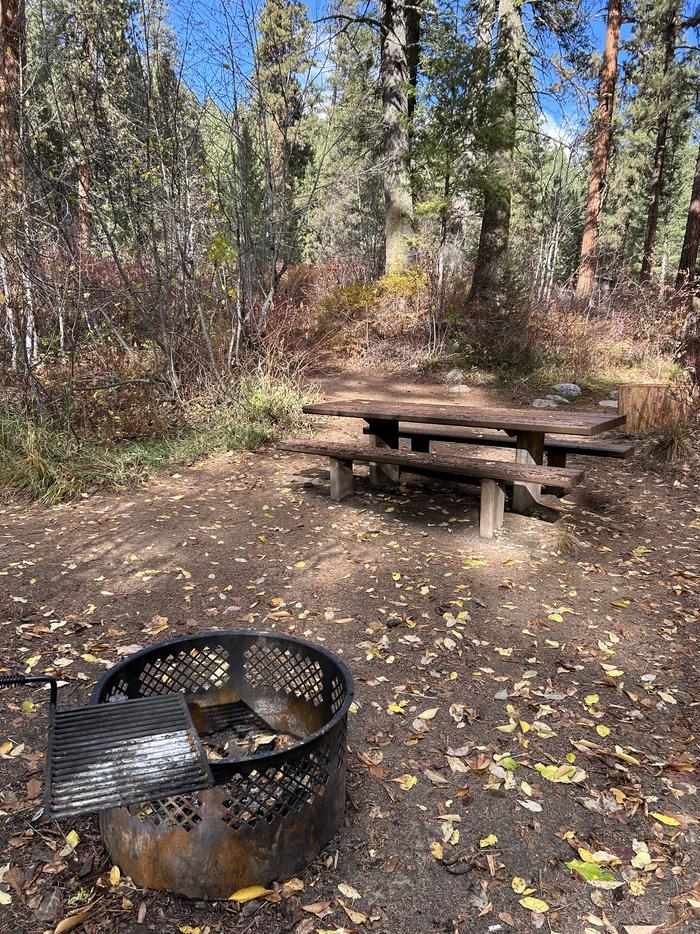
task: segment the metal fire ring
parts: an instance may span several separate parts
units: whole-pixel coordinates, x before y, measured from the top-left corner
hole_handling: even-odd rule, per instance
[[[183,693],[206,751],[208,736],[230,736],[225,755],[209,759],[215,783],[214,788],[102,811],[99,818],[103,841],[113,861],[139,885],[177,892],[191,897],[225,898],[241,887],[291,878],[312,861],[343,822],[345,803],[346,741],[347,713],[355,690],[351,673],[341,660],[321,646],[293,637],[247,630],[228,630],[163,642],[136,653],[110,669],[95,686],[90,703],[118,703],[129,698]],[[265,743],[238,756],[250,737]],[[284,737],[287,748],[269,748]]]

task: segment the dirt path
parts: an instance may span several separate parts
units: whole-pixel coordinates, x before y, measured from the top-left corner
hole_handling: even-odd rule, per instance
[[[4,824],[0,868],[0,932],[49,931],[71,909],[90,905],[82,928],[89,932],[255,932],[376,931],[388,934],[522,930],[640,933],[698,930],[698,661],[700,502],[697,473],[647,474],[637,462],[587,462],[587,481],[577,494],[563,541],[540,523],[508,516],[504,535],[492,544],[479,539],[474,495],[413,480],[395,492],[376,493],[360,480],[356,497],[337,506],[329,501],[325,469],[308,459],[266,452],[222,458],[152,483],[126,496],[99,496],[51,511],[15,502],[0,510],[0,622],[6,671],[57,669],[66,683],[59,696],[63,706],[80,703],[104,669],[137,647],[207,629],[249,627],[295,633],[340,651],[357,679],[356,707],[350,717],[349,798],[346,827],[303,877],[304,889],[277,902],[205,904],[133,888],[124,878],[112,886],[95,818],[32,824],[41,789],[46,694],[4,692],[0,736],[0,811]],[[412,400],[497,401],[496,391],[477,390],[462,398],[432,383],[349,374],[324,380],[324,396],[410,394]],[[357,426],[338,422],[321,430],[357,434]],[[337,888],[344,882],[361,896],[351,903]],[[329,902],[322,919],[302,907]],[[340,900],[367,920],[351,920]]]

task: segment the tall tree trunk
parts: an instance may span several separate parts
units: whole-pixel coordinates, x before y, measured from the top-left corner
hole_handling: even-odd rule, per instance
[[[663,184],[663,177],[670,112],[670,99],[668,83],[668,77],[674,61],[676,43],[678,7],[674,4],[669,10],[664,37],[664,60],[662,76],[661,95],[664,102],[658,118],[653,172],[651,182],[642,260],[640,272],[640,282],[644,283],[649,281],[654,257],[655,242],[658,223],[659,207]]]
[[[599,223],[603,199],[603,192],[612,138],[612,125],[621,21],[621,0],[609,0],[608,7],[605,49],[600,79],[591,170],[576,291],[576,297],[587,298],[593,293],[597,265],[597,248],[599,232]]]
[[[410,175],[410,119],[413,108],[410,89],[411,83],[412,61],[417,64],[417,51],[409,52],[408,12],[405,0],[381,0],[381,46],[380,79],[382,93],[385,220],[385,269],[387,273],[403,269],[410,265],[412,259],[413,219],[413,200]],[[415,17],[412,32],[416,33]]]
[[[5,312],[5,326],[12,352],[13,366],[18,365],[21,342],[21,311],[23,304],[23,286],[20,266],[23,229],[22,218],[22,197],[23,179],[22,156],[22,76],[25,48],[25,0],[0,0],[0,254],[0,266],[2,273],[3,299],[0,303]]]
[[[700,147],[699,147],[683,244],[676,281],[676,288],[679,299],[685,304],[686,310],[681,349],[681,357],[693,376],[696,385],[700,385],[700,299],[693,296],[693,286],[700,242]]]
[[[694,279],[694,274],[698,256],[698,250],[700,243],[700,147],[699,147],[684,238],[676,281],[676,290],[688,290]]]
[[[490,304],[497,302],[502,294],[505,280],[511,211],[513,160],[516,136],[516,118],[518,83],[518,60],[521,28],[520,9],[512,0],[498,0],[498,28],[492,74],[491,110],[494,122],[488,131],[492,144],[489,152],[493,175],[484,197],[484,205],[478,250],[469,300]]]

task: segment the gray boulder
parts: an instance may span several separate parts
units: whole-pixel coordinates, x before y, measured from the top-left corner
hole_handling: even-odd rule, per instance
[[[617,400],[611,399],[606,399],[598,402],[599,406],[604,407],[617,409],[618,405]]]
[[[559,404],[569,404],[569,400],[563,396],[555,394],[548,394],[546,398],[551,401],[557,402],[555,403]]]
[[[469,387],[463,384],[453,385],[449,387],[449,392],[460,394],[464,394],[469,392]]]
[[[582,390],[577,384],[571,383],[563,383],[552,386],[555,392],[569,399],[576,398],[581,395]]]
[[[460,368],[454,368],[448,372],[445,376],[445,382],[455,384],[464,382],[464,373]]]
[[[554,408],[558,407],[558,403],[549,399],[535,399],[532,404],[533,407],[538,408]]]

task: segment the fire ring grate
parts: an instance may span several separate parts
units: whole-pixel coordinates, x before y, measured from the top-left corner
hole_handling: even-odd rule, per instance
[[[101,835],[113,861],[139,885],[170,890],[193,897],[222,898],[245,886],[293,877],[312,860],[342,823],[344,814],[347,712],[353,697],[353,680],[343,662],[320,646],[295,638],[249,631],[224,631],[162,643],[130,656],[107,672],[93,691],[92,704],[117,704],[131,698],[180,692],[184,696],[214,775],[214,788],[107,810],[100,814]]]

